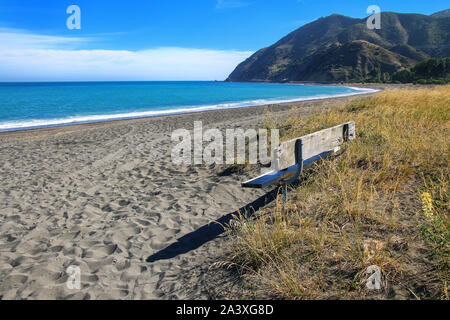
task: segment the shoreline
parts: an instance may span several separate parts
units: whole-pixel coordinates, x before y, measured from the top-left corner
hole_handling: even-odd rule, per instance
[[[85,123],[44,127],[22,130],[0,131],[0,142],[16,138],[21,139],[32,138],[70,133],[103,128],[132,125],[144,122],[158,122],[162,121],[185,122],[190,118],[192,124],[194,120],[203,119],[239,119],[243,117],[249,118],[253,117],[260,117],[268,112],[273,112],[278,115],[283,114],[294,108],[299,108],[313,104],[322,105],[326,103],[340,102],[340,105],[347,103],[352,99],[365,98],[376,93],[367,93],[354,96],[330,98],[326,98],[309,101],[291,102],[273,104],[250,106],[241,108],[237,108],[213,110],[176,114],[147,117],[128,119],[124,119]]]
[[[17,121],[16,127],[6,127],[6,124],[11,124],[14,122],[7,122],[0,125],[0,134],[4,133],[42,129],[55,128],[69,126],[111,122],[151,118],[167,116],[198,113],[212,111],[228,110],[235,109],[266,106],[270,105],[287,104],[316,101],[320,101],[326,99],[344,98],[349,97],[373,94],[384,89],[375,88],[359,87],[343,85],[334,85],[351,89],[356,91],[354,92],[330,95],[322,95],[303,98],[296,98],[284,100],[250,101],[245,101],[233,103],[227,103],[207,106],[187,107],[181,107],[176,109],[166,110],[161,110],[134,112],[106,115],[74,116],[63,118],[59,118],[43,120],[35,119],[37,120]],[[33,121],[38,124],[32,125]],[[25,124],[20,127],[19,124]],[[328,86],[333,87],[330,85],[323,85]]]

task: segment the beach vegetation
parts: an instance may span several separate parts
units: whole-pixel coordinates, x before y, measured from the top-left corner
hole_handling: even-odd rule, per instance
[[[450,145],[450,85],[440,87],[384,91],[365,98],[355,98],[354,102],[342,108],[326,110],[319,114],[301,118],[292,116],[282,126],[288,128],[281,140],[287,140],[352,120],[356,121],[358,138],[345,146],[345,151],[338,157],[321,161],[307,171],[298,183],[290,188],[288,202],[284,205],[280,197],[272,204],[259,211],[250,218],[244,214],[236,216],[228,231],[231,247],[227,262],[241,271],[243,281],[251,287],[249,297],[256,295],[260,298],[303,299],[448,299],[449,260],[449,193],[448,189]],[[383,280],[380,290],[369,290],[366,285],[368,278],[366,270],[375,264],[381,271]]]

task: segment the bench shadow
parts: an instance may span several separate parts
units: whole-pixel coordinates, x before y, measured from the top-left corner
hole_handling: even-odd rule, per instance
[[[213,240],[225,232],[224,226],[228,226],[233,217],[240,213],[245,214],[250,217],[262,207],[274,201],[278,194],[278,188],[275,189],[266,194],[236,211],[228,214],[215,221],[212,222],[180,238],[168,247],[150,256],[146,260],[146,262],[151,263],[158,261],[171,259],[196,249],[208,242]]]
[[[150,256],[145,261],[151,263],[158,261],[171,259],[196,249],[208,242],[213,240],[225,232],[224,226],[228,226],[233,217],[240,213],[249,217],[250,217],[262,207],[274,201],[277,197],[280,191],[280,187],[276,187],[276,188],[238,210],[228,214],[219,219],[208,224],[180,238],[174,243],[168,247]],[[308,176],[314,172],[310,167],[303,172],[301,177],[296,181],[290,184],[290,190],[294,190],[302,184]],[[346,148],[331,156],[336,159],[346,152]],[[322,159],[320,156],[311,158],[312,162]]]

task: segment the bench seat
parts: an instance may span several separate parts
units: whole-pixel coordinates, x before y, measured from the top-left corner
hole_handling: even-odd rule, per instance
[[[295,174],[298,165],[294,165],[287,169],[282,171],[271,171],[267,173],[256,178],[250,180],[241,184],[243,188],[265,188],[275,184],[279,183],[283,180],[287,179],[291,177]],[[303,164],[304,168],[312,166],[314,162],[327,157],[334,153],[333,151],[328,151],[330,152],[325,152],[321,154],[310,158],[306,160],[304,160]]]
[[[356,128],[354,120],[346,123],[281,143],[272,153],[272,162],[271,171],[258,177],[242,183],[242,187],[247,188],[263,188],[278,184],[285,185],[294,182],[301,174],[304,168],[311,166],[316,161],[334,154],[340,149],[342,144],[356,138]]]

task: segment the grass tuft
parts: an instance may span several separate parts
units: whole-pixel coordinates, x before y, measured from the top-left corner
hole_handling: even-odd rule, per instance
[[[282,138],[287,140],[352,120],[357,124],[357,139],[346,145],[346,150],[339,158],[322,161],[309,170],[301,181],[290,193],[290,202],[283,208],[279,198],[274,207],[262,209],[257,219],[250,220],[238,216],[231,231],[233,241],[230,262],[241,267],[247,280],[254,285],[259,297],[291,299],[361,299],[370,298],[393,299],[448,299],[449,217],[449,198],[448,189],[449,173],[450,85],[433,88],[385,91],[342,108],[331,110],[306,118],[291,117],[282,127],[288,128]],[[376,264],[383,273],[383,285],[381,291],[370,291],[366,288],[367,268]]]

